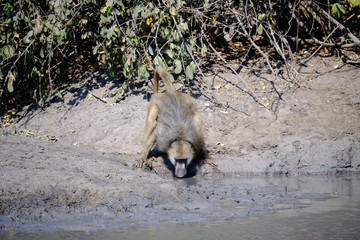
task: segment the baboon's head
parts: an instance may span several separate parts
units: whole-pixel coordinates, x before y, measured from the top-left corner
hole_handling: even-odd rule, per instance
[[[194,158],[195,152],[193,147],[189,142],[185,141],[176,141],[171,144],[169,149],[168,150],[168,157],[171,162],[175,167],[175,176],[180,178],[184,177],[187,173],[187,170],[186,170],[188,166]]]

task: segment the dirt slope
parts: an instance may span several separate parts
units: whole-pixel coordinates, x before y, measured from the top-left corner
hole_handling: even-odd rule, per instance
[[[154,164],[154,170],[136,171],[132,169],[133,160],[141,150],[142,136],[148,101],[147,91],[151,91],[151,87],[144,87],[134,90],[134,94],[117,103],[110,95],[118,86],[113,81],[105,82],[98,77],[72,86],[59,98],[54,98],[50,106],[44,111],[39,110],[24,112],[17,123],[2,130],[0,138],[0,214],[8,217],[0,219],[2,227],[8,224],[51,219],[68,214],[90,212],[95,216],[120,216],[131,221],[144,221],[154,214],[163,214],[163,222],[170,212],[177,213],[195,209],[201,212],[189,212],[195,220],[218,206],[218,202],[209,203],[206,199],[216,191],[217,201],[228,201],[230,193],[239,196],[246,190],[227,187],[227,193],[223,193],[224,186],[190,186],[173,179],[171,171],[165,167],[160,157]],[[200,87],[201,95],[193,91],[196,103],[205,125],[206,144],[212,160],[219,166],[216,170],[205,164],[193,179],[200,181],[204,175],[235,174],[292,174],[360,172],[360,72],[358,68],[348,65],[338,67],[339,63],[332,60],[314,59],[306,66],[298,67],[301,74],[300,87],[287,90],[285,85],[277,83],[271,75],[246,73],[240,75],[250,86],[269,109],[262,107],[240,89],[247,88],[235,74],[214,68],[206,74],[207,79]],[[262,205],[271,198],[274,204],[281,201],[271,189],[253,189],[255,191],[266,191],[273,197],[263,199]],[[17,131],[16,136],[11,136],[12,129]],[[276,89],[272,87],[271,81],[275,82]],[[244,205],[253,206],[244,200]],[[290,204],[294,199],[288,198]],[[54,141],[45,139],[59,139]]]

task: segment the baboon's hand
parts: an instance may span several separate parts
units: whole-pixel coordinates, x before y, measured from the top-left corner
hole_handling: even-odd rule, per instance
[[[135,168],[142,168],[144,163],[146,160],[143,156],[141,156],[137,158],[133,166]]]
[[[146,167],[152,169],[152,163],[154,159],[154,157],[149,158],[149,159],[145,157],[141,156],[138,158],[137,158],[133,166],[133,168],[143,168],[144,164],[145,166]]]

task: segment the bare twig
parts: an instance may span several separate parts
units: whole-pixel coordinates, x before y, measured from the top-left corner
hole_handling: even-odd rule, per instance
[[[340,41],[335,43],[330,43],[322,42],[316,39],[298,39],[298,42],[303,44],[307,43],[308,44],[319,44],[324,47],[330,47],[347,48],[352,48],[357,46],[357,44],[356,43],[352,43],[344,44],[345,40],[345,38],[340,38]],[[288,36],[287,38],[291,39],[291,41],[296,42],[296,37],[294,37]]]
[[[250,36],[248,32],[246,30],[236,11],[237,10],[232,9],[233,12],[241,28],[243,33],[248,40],[249,40],[251,44],[264,58],[265,59],[268,66],[274,75],[277,80],[280,81],[277,74],[273,68],[268,57],[266,55],[258,46],[253,40]]]
[[[315,50],[317,51],[315,51],[308,57],[304,60],[301,62],[303,63],[307,62],[309,60],[315,55],[316,55],[316,54],[323,46],[323,44],[322,44]],[[324,41],[325,42],[329,37],[330,39],[330,37],[338,28],[337,26],[326,38]]]
[[[257,96],[257,95],[251,88],[244,79],[243,80],[240,76],[231,66],[216,50],[208,40],[207,38],[206,40],[207,42],[210,47],[214,52],[226,65],[243,83],[246,87],[251,93],[251,94],[255,100],[259,102],[259,104],[266,108],[267,108],[264,103],[261,99],[261,98]]]
[[[330,15],[323,9],[317,5],[314,1],[307,1],[307,3],[311,5],[322,14],[325,16],[342,31],[349,36],[349,37],[353,42],[359,46],[360,46],[360,41],[348,28],[344,26],[335,19]]]
[[[52,32],[51,36],[51,40],[49,49],[48,60],[48,73],[49,81],[50,89],[52,89],[52,85],[51,70],[51,62],[52,48],[54,32]]]

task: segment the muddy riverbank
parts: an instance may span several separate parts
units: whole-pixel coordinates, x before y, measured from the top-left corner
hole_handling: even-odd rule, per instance
[[[262,107],[240,89],[245,88],[237,76],[222,69],[213,68],[206,73],[207,80],[193,91],[196,104],[203,119],[205,127],[206,145],[212,160],[217,164],[216,170],[207,164],[201,166],[195,177],[182,180],[173,178],[171,170],[165,167],[161,158],[157,158],[153,169],[133,170],[132,165],[141,148],[142,136],[150,86],[143,86],[133,90],[133,94],[118,103],[110,96],[117,87],[116,82],[94,76],[61,92],[44,111],[28,109],[19,114],[17,122],[1,130],[0,143],[0,228],[5,229],[39,229],[43,227],[47,230],[77,218],[86,225],[105,225],[111,222],[126,224],[154,224],[208,221],[258,215],[276,211],[278,204],[289,208],[302,207],[298,198],[313,198],[307,195],[289,194],[289,189],[277,184],[233,184],[217,180],[224,176],[275,175],[291,176],[313,174],[359,173],[360,169],[360,69],[350,65],[341,65],[333,60],[313,59],[305,66],[298,67],[302,77],[298,87],[279,85],[274,89],[272,76],[263,73],[256,75],[249,73],[241,74],[266,105]],[[320,194],[313,197],[326,199],[329,196]]]
[[[357,223],[360,219],[360,175],[342,175],[340,176],[278,176],[266,177],[260,176],[246,177],[242,176],[213,179],[205,179],[189,182],[179,181],[180,190],[185,187],[192,196],[183,195],[188,198],[187,209],[172,209],[160,207],[164,203],[155,203],[152,207],[139,208],[136,214],[124,218],[124,214],[110,214],[111,210],[104,208],[89,209],[86,213],[75,212],[64,215],[59,215],[49,221],[28,221],[26,225],[18,223],[11,228],[7,227],[0,232],[0,239],[64,239],[69,237],[79,239],[149,239],[149,235],[155,239],[216,239],[226,236],[231,239],[240,236],[245,239],[266,239],[270,237],[274,239],[301,239],[305,237],[309,239],[353,239],[357,237],[360,231],[360,227]],[[211,192],[204,198],[197,197],[197,191]],[[174,200],[173,206],[181,202]],[[135,199],[134,206],[138,203]],[[193,208],[195,203],[197,207]]]

